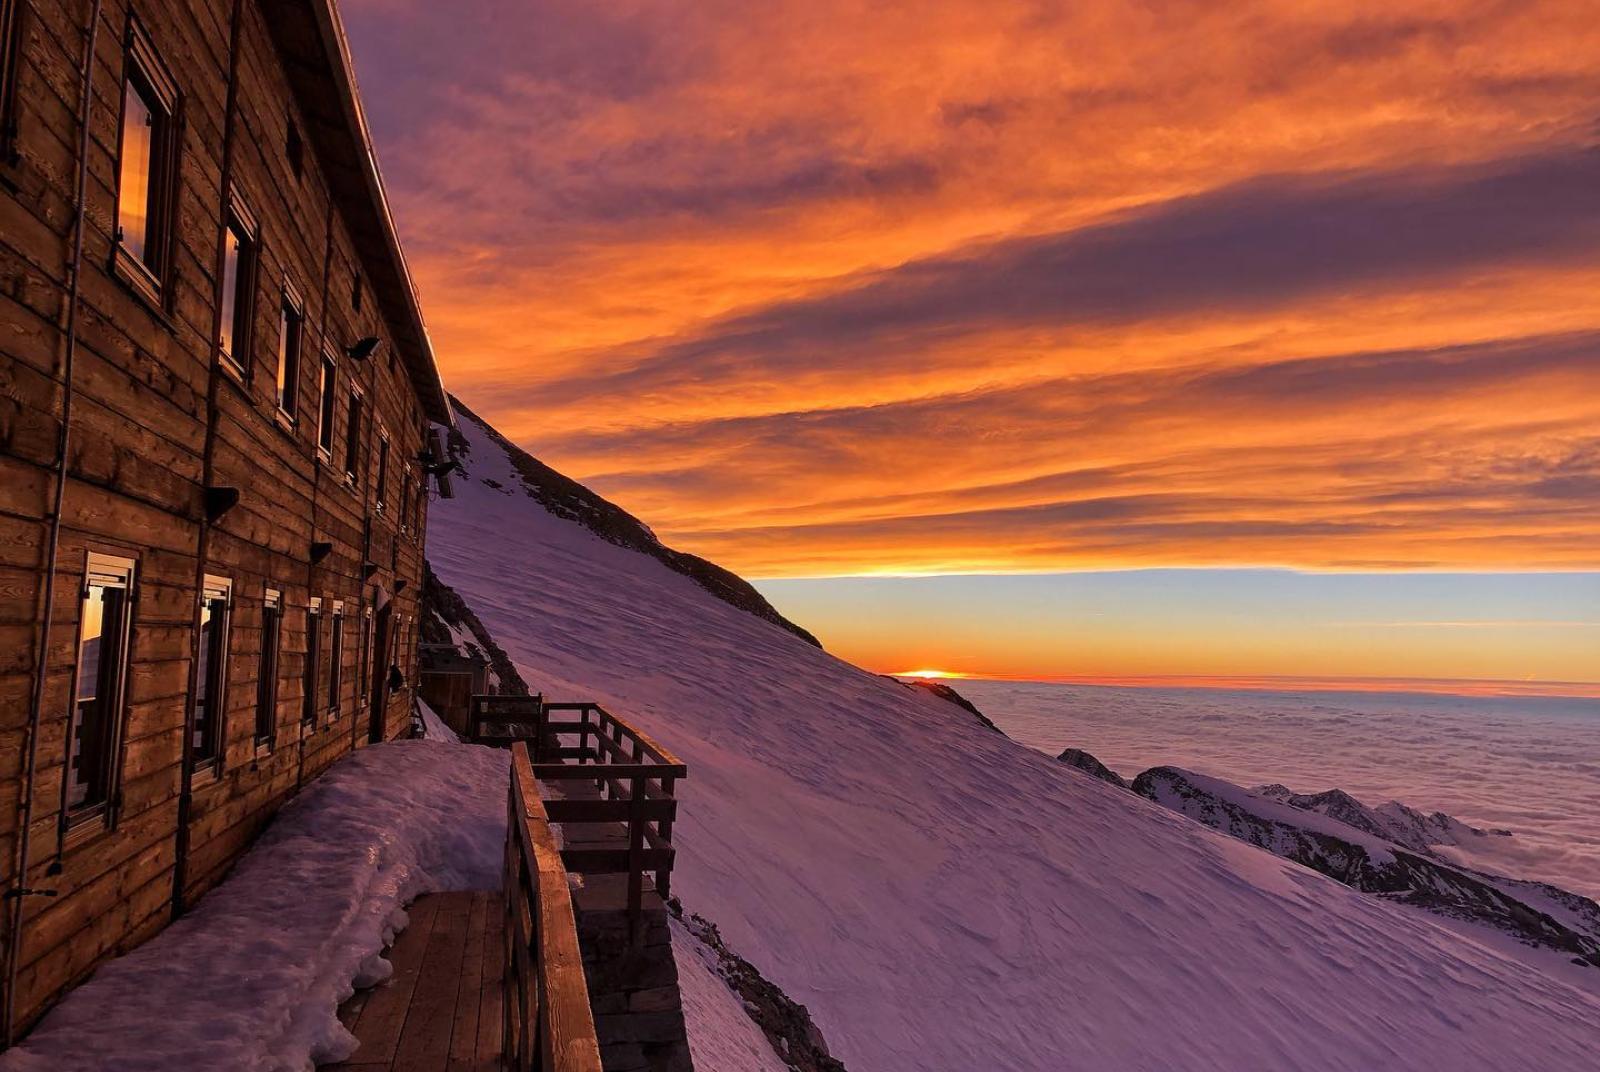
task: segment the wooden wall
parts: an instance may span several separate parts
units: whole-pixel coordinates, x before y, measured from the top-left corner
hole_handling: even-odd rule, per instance
[[[146,939],[171,920],[176,884],[188,902],[212,887],[290,793],[368,737],[369,705],[360,700],[358,622],[384,591],[409,649],[399,656],[407,681],[415,680],[415,605],[422,578],[421,532],[397,518],[403,478],[423,444],[423,410],[369,288],[358,311],[350,297],[362,258],[332,201],[306,121],[298,112],[258,0],[105,0],[94,54],[86,212],[69,457],[33,805],[28,873],[15,874],[31,690],[39,642],[53,465],[64,397],[65,324],[79,133],[81,59],[89,0],[30,0],[21,10],[15,153],[0,168],[0,861],[6,885],[57,890],[58,897],[24,897],[21,955],[15,1007],[24,1025],[103,959]],[[81,579],[89,550],[137,559],[133,655],[121,744],[120,808],[114,825],[61,833],[60,812]],[[111,272],[125,27],[133,10],[183,94],[178,210],[168,308],[153,308]],[[234,598],[221,774],[197,775],[184,802],[183,740],[191,699],[200,577],[208,573],[232,579]],[[249,377],[236,379],[216,361],[219,241],[230,181],[261,224]],[[301,725],[307,606],[312,597],[345,605],[343,686],[335,714],[322,704],[313,726]],[[278,421],[274,395],[280,287],[287,281],[305,301],[298,425]],[[254,734],[263,596],[269,585],[285,597],[274,748],[258,747]],[[375,357],[359,364],[339,354],[334,460],[321,463],[316,448],[319,356],[369,334],[385,340]],[[344,475],[346,400],[352,383],[365,390],[367,421],[360,477],[348,484]],[[239,488],[239,505],[205,526],[201,490],[208,484]],[[377,510],[373,486],[379,426],[391,437],[387,511]],[[402,689],[380,713],[385,738],[407,731],[411,696]],[[305,136],[304,168],[296,178],[284,151],[291,121]],[[180,812],[187,812],[187,861],[176,881]],[[332,542],[332,553],[313,565],[312,542]],[[331,647],[324,610],[323,664]]]

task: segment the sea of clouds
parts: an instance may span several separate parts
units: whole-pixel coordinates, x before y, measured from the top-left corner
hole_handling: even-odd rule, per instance
[[[1482,839],[1472,850],[1450,851],[1460,863],[1521,878],[1539,879],[1600,900],[1600,699],[1503,697],[1367,692],[1290,692],[1182,687],[1131,687],[966,680],[957,687],[1014,739],[1054,755],[1070,745],[1085,749],[1128,778],[1154,765],[1175,765],[1251,787],[1278,781],[1302,793],[1340,787],[1372,806],[1394,799],[1420,809],[1444,811],[1478,827],[1510,829],[1515,836]]]

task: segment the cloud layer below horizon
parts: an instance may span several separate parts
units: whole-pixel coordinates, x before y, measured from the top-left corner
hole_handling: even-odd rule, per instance
[[[513,439],[647,519],[666,540],[756,577],[1261,565],[1320,570],[1600,570],[1600,271],[1600,27],[1587,3],[1348,3],[1317,13],[1292,2],[1087,4],[933,2],[910,9],[833,0],[762,4],[356,0],[346,8],[370,118],[448,383]]]

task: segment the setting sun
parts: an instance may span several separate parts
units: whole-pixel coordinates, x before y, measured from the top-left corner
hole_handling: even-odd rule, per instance
[[[921,669],[897,673],[891,676],[905,678],[936,679],[959,679],[968,676],[962,673],[933,669]]]

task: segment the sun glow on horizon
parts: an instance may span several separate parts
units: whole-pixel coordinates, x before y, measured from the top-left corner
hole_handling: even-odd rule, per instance
[[[939,679],[961,679],[969,676],[965,673],[932,669],[919,669],[895,673],[890,676],[902,678],[912,678],[928,680]]]

